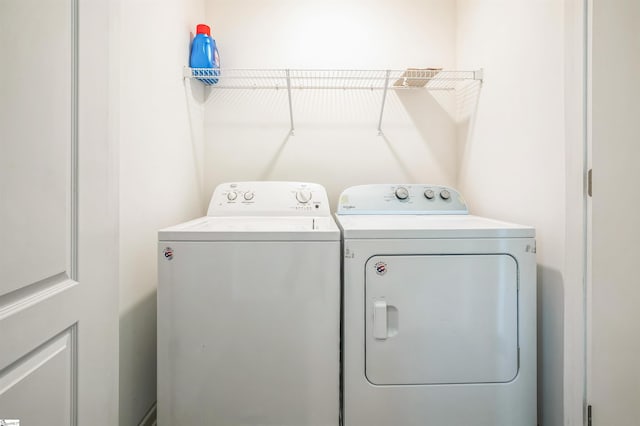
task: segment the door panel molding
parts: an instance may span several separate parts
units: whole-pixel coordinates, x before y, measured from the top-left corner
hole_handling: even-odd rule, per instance
[[[65,389],[68,393],[66,399],[68,403],[66,410],[70,425],[75,426],[77,422],[77,374],[78,370],[77,359],[77,323],[62,332],[43,343],[0,371],[0,401],[15,388],[18,393],[25,393],[19,387],[34,387],[34,383],[28,383],[30,378],[48,368],[54,370],[48,376],[60,374],[57,378],[58,382],[53,383],[55,390]],[[20,417],[21,413],[12,413],[13,406],[8,406],[2,409],[3,414],[12,417]],[[67,370],[61,369],[56,360],[63,356],[62,364],[67,366]],[[41,403],[46,401],[23,401],[27,403]]]
[[[0,352],[0,377],[4,379],[0,400],[0,414],[12,412],[25,423],[75,425],[79,423],[106,426],[117,424],[117,363],[118,317],[117,268],[118,206],[117,141],[113,135],[108,108],[113,95],[111,80],[117,79],[109,65],[113,50],[109,24],[117,15],[114,0],[5,0],[0,3],[0,32],[16,42],[2,47],[2,54],[17,59],[0,86],[9,90],[12,109],[0,116],[1,124],[7,123],[12,133],[0,142],[6,155],[0,157],[0,173],[7,186],[0,186],[4,214],[0,213],[6,253],[0,260],[0,330],[3,348]],[[22,23],[33,15],[32,26],[41,26],[42,33],[25,37]],[[37,126],[32,125],[34,116],[44,118]],[[44,70],[49,77],[46,81],[41,78]]]
[[[77,281],[71,280],[66,272],[61,273],[35,283],[26,286],[7,294],[0,296],[0,321],[22,310],[38,304],[48,298],[50,298],[62,293],[79,284]]]
[[[69,227],[70,234],[69,249],[69,263],[68,270],[70,278],[76,281],[78,280],[78,212],[79,208],[78,191],[79,179],[78,146],[79,121],[78,108],[79,101],[78,94],[79,78],[79,30],[78,26],[79,20],[79,0],[71,0],[71,6],[71,109],[70,172],[69,178],[70,182],[70,195],[69,200],[70,204]]]

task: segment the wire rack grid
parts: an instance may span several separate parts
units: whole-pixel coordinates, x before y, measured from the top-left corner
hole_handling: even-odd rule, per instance
[[[425,87],[430,90],[454,90],[460,87],[461,83],[482,80],[481,71],[453,71],[434,68],[394,70],[284,69],[199,69],[185,68],[185,78],[194,78],[213,88],[236,89],[319,89],[370,90],[401,89],[412,89]]]
[[[285,89],[288,93],[290,131],[293,135],[295,130],[292,97],[292,90],[297,89],[302,90],[309,89],[382,90],[380,111],[377,125],[378,133],[382,135],[382,123],[388,90],[401,90],[423,88],[436,91],[452,91],[467,87],[474,83],[483,82],[483,70],[467,71],[453,71],[436,68],[410,68],[402,70],[292,69],[218,69],[191,68],[185,67],[184,78],[195,79],[214,89]]]

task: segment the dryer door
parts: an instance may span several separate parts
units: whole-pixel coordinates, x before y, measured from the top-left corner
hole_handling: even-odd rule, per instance
[[[365,274],[366,332],[365,341],[366,375],[371,384],[380,385],[483,383],[499,383],[512,381],[518,373],[518,268],[514,258],[505,254],[486,255],[418,255],[374,256],[367,261]]]

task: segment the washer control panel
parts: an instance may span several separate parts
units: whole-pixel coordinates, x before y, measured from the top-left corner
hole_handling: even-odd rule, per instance
[[[371,184],[351,187],[345,190],[340,196],[337,213],[341,215],[356,214],[456,214],[468,214],[468,210],[465,202],[459,192],[452,188],[443,186],[427,184]]]
[[[318,184],[301,182],[286,182],[257,181],[253,182],[240,182],[224,183],[217,186],[211,198],[207,216],[248,216],[257,215],[280,216],[330,216],[329,203],[325,188]]]

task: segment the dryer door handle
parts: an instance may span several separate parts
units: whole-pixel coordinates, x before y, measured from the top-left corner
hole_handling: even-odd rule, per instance
[[[387,305],[386,301],[382,300],[375,300],[373,304],[373,338],[380,340],[384,340],[388,338],[387,310]]]

